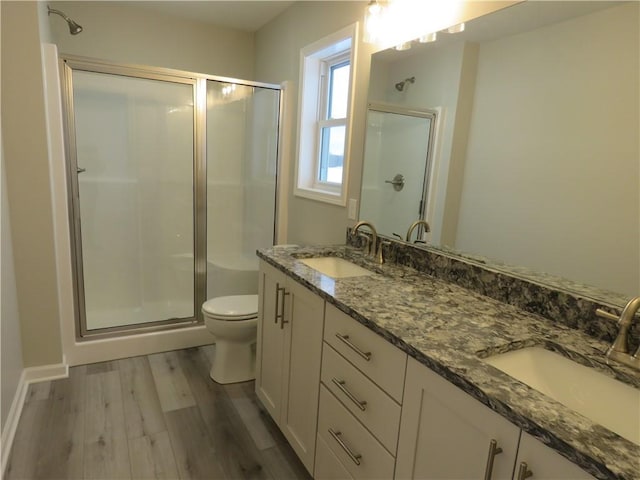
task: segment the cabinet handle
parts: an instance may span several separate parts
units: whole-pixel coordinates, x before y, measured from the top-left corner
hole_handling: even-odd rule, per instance
[[[342,439],[340,431],[336,432],[329,427],[328,432],[347,454],[355,464],[359,466],[361,464],[360,460],[363,456],[359,454],[354,454],[352,450],[348,447]]]
[[[289,295],[290,293],[291,292],[286,292],[284,288],[283,287],[281,307],[281,312],[280,316],[281,320],[280,327],[283,331],[285,323],[289,323],[289,321],[285,320],[285,297]]]
[[[520,466],[518,471],[517,480],[524,480],[532,476],[534,472],[530,471],[526,462],[521,462]]]
[[[366,409],[367,402],[358,400],[356,396],[345,387],[346,382],[343,380],[339,380],[334,377],[331,381],[362,411],[365,411]]]
[[[365,352],[352,343],[349,339],[349,335],[341,335],[339,332],[334,335],[365,360],[370,362],[371,356],[371,352]]]
[[[280,290],[285,291],[284,287],[280,287],[278,282],[276,282],[275,299],[275,311],[274,315],[275,319],[275,324],[277,324],[280,317],[279,312],[279,294]]]
[[[284,287],[280,287],[279,283],[276,283],[276,290],[275,295],[276,293],[275,306],[275,324],[277,324],[279,319],[281,320],[281,329],[284,329],[284,324],[289,322],[284,320],[284,316],[285,308],[284,302],[285,296],[289,294]],[[282,292],[282,302],[279,302],[280,297],[278,293]]]
[[[497,446],[497,441],[493,438],[490,443],[488,455],[485,472],[484,480],[491,480],[493,471],[494,460],[496,455],[503,453],[503,449]]]

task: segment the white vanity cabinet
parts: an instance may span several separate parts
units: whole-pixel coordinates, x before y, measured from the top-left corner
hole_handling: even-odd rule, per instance
[[[513,479],[516,480],[524,480],[529,477],[532,480],[540,479],[555,480],[594,480],[594,478],[583,470],[568,460],[527,433],[522,432],[519,445],[517,459]],[[528,477],[528,472],[532,473]]]
[[[407,371],[395,475],[395,479],[470,479],[557,480],[565,479],[569,480],[594,479],[587,473],[551,449],[529,435],[458,388],[413,359],[409,359]]]
[[[309,472],[313,472],[314,465],[322,341],[324,317],[324,300],[267,263],[261,260],[259,275],[259,291],[258,336],[256,355],[256,394],[278,425],[296,453]]]
[[[256,394],[277,424],[308,471],[318,480],[369,479],[416,479],[587,480],[593,478],[581,469],[460,389],[414,359],[365,326],[264,261],[260,261],[258,329],[256,368]]]
[[[408,360],[395,478],[400,479],[511,479],[517,452],[517,447],[520,430],[508,421],[413,359]]]
[[[330,304],[326,304],[324,342],[323,348],[318,429],[318,441],[319,449],[316,460],[315,479],[322,480],[336,478],[335,472],[349,472],[341,478],[368,479],[393,478],[401,411],[402,396],[407,355],[375,333]],[[324,465],[323,461],[330,461],[331,469]]]

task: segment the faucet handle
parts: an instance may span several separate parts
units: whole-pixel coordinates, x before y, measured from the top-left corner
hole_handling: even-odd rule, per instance
[[[596,317],[597,316],[604,319],[612,320],[617,322],[621,319],[618,315],[612,314],[602,309],[598,308],[595,313],[596,313]]]

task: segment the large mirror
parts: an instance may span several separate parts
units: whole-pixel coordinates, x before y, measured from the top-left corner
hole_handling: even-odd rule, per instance
[[[627,297],[640,295],[640,171],[639,2],[528,1],[468,22],[464,32],[454,34],[439,32],[436,42],[422,44],[416,41],[408,51],[388,50],[373,54],[368,102],[400,109],[437,112],[432,162],[425,153],[410,168],[405,159],[414,154],[409,147],[425,144],[424,129],[416,129],[415,137],[396,146],[392,155],[384,155],[386,172],[425,179],[428,190],[406,197],[406,204],[381,172],[379,140],[383,119],[369,111],[361,199],[360,220],[373,220],[383,235],[405,234],[410,218],[417,219],[420,214],[431,224],[431,232],[422,237],[430,248],[442,248],[503,264],[557,276]],[[390,218],[405,218],[404,231],[394,225]],[[419,212],[416,206],[422,198],[428,202]],[[375,196],[366,190],[381,189]]]

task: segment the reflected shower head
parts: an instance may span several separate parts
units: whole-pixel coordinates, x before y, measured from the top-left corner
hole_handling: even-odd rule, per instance
[[[62,12],[47,6],[48,10],[48,16],[52,13],[56,14],[60,16],[68,23],[69,29],[71,35],[76,35],[83,31],[83,27],[78,24]]]
[[[411,83],[411,84],[415,83],[415,76],[409,78],[407,78],[404,80],[395,84],[396,91],[397,90],[401,92],[403,91],[406,83]]]

